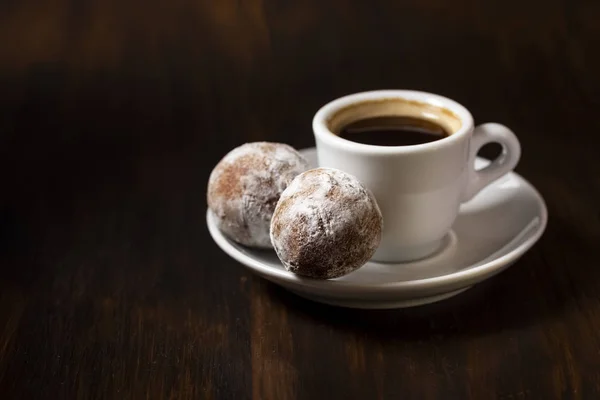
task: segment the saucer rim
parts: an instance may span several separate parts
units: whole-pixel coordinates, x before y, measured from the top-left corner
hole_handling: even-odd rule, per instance
[[[266,278],[272,278],[284,284],[307,286],[317,289],[324,289],[337,291],[358,290],[376,290],[379,294],[383,291],[395,292],[399,290],[429,289],[433,287],[454,285],[461,282],[476,281],[481,275],[490,276],[495,272],[500,272],[503,268],[511,265],[532,247],[542,236],[547,226],[548,214],[546,203],[537,189],[528,181],[516,172],[512,171],[508,175],[520,181],[531,189],[540,206],[540,213],[538,226],[534,234],[506,254],[480,265],[451,273],[432,277],[405,281],[395,281],[387,283],[364,283],[350,282],[337,279],[321,280],[302,277],[285,270],[275,269],[266,265],[238,249],[239,244],[235,244],[220,231],[212,220],[213,216],[211,210],[207,208],[206,220],[210,235],[219,247],[231,257]],[[313,150],[313,147],[299,150],[303,152]],[[248,248],[248,251],[255,251],[258,249]],[[485,162],[485,158],[479,160]]]

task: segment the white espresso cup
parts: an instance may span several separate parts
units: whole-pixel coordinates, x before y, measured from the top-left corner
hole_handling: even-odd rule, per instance
[[[445,236],[449,233],[458,213],[461,203],[469,200],[487,185],[514,169],[519,160],[521,152],[519,141],[511,130],[497,123],[487,123],[474,127],[473,117],[467,109],[453,100],[437,95],[418,91],[400,90],[381,90],[354,94],[339,98],[323,106],[314,116],[313,127],[318,154],[319,166],[339,169],[355,176],[373,193],[382,211],[384,228],[380,245],[372,260],[384,262],[403,262],[427,257],[439,250]],[[421,144],[401,146],[383,146],[358,143],[337,136],[342,128],[355,121],[380,116],[403,116],[429,120],[441,126],[450,134],[438,140]],[[499,143],[503,149],[502,154],[481,170],[474,169],[476,156],[481,147],[490,142]]]

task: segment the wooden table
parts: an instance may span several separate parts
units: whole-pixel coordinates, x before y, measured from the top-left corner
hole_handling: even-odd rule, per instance
[[[543,0],[491,2],[459,0],[359,1],[227,1],[26,0],[0,2],[0,391],[2,399],[123,399],[154,398],[197,399],[600,399],[600,160],[597,155],[600,132],[600,2]],[[360,311],[323,306],[299,298],[259,278],[221,252],[210,238],[205,223],[205,192],[209,171],[228,150],[250,140],[284,141],[298,148],[312,146],[311,117],[321,105],[343,94],[379,88],[411,88],[441,93],[468,106],[478,122],[497,121],[510,126],[519,136],[525,153],[516,170],[538,188],[549,205],[550,223],[541,241],[509,270],[451,300],[410,310]]]

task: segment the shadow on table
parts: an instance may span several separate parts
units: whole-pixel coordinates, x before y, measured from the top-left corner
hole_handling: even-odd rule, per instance
[[[321,304],[301,297],[272,284],[267,287],[273,301],[279,301],[288,307],[290,313],[300,318],[329,324],[333,327],[365,334],[383,339],[421,340],[429,336],[442,335],[461,335],[482,334],[503,329],[518,327],[534,323],[532,314],[519,312],[509,318],[497,316],[508,314],[510,306],[501,294],[493,294],[498,291],[491,287],[492,283],[483,283],[453,298],[436,303],[406,309],[372,310],[352,309]]]

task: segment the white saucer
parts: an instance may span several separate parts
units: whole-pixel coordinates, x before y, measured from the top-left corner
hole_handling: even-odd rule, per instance
[[[212,237],[222,250],[257,274],[302,296],[319,302],[346,307],[376,309],[410,307],[439,301],[461,293],[473,285],[491,277],[507,268],[520,258],[541,236],[547,224],[547,211],[544,201],[535,188],[516,173],[510,173],[491,184],[470,201],[463,204],[452,231],[446,238],[446,246],[436,255],[421,261],[398,264],[386,264],[370,262],[358,270],[343,277],[331,280],[315,280],[303,278],[286,271],[273,251],[251,249],[237,244],[224,236],[216,226],[212,214],[207,211],[207,224]],[[313,166],[317,165],[316,150],[312,148],[301,151]],[[489,162],[479,158],[476,164],[483,166]]]

